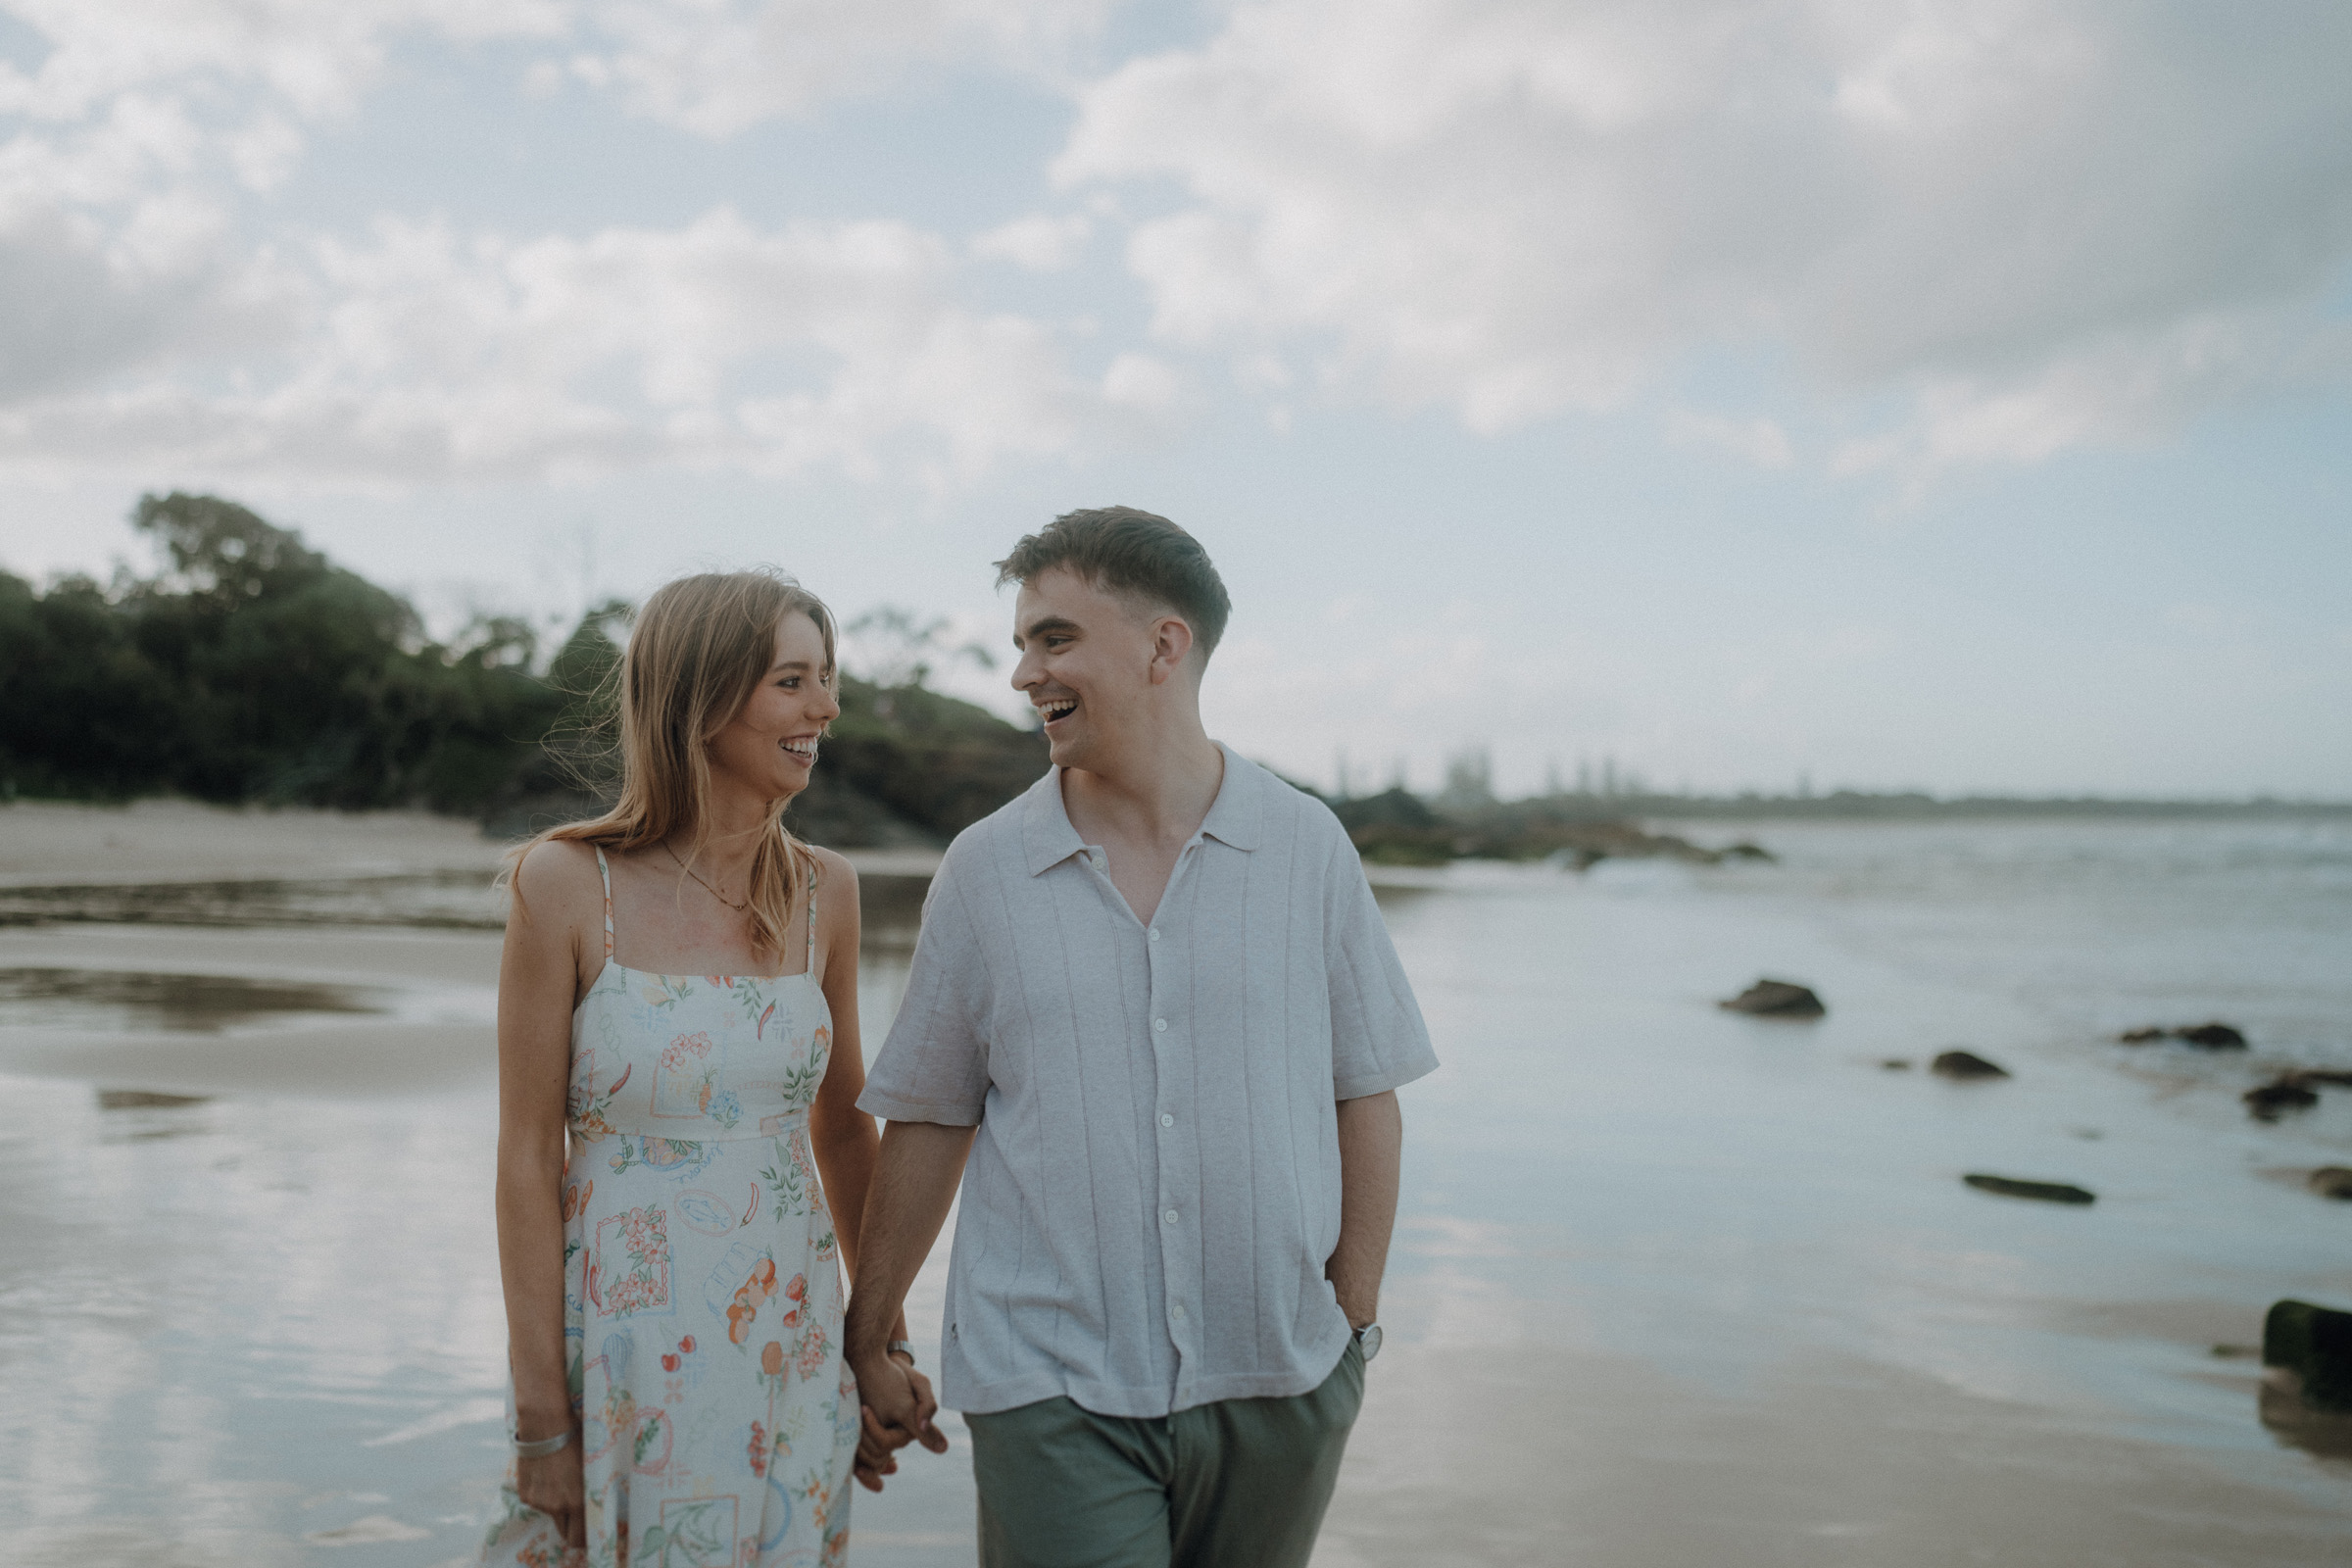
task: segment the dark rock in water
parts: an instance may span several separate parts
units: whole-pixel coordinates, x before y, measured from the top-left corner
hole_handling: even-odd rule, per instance
[[[2079,1205],[2086,1205],[2095,1202],[2095,1195],[2086,1190],[2070,1184],[2026,1180],[1982,1173],[1969,1173],[1962,1178],[1972,1188],[2003,1196]]]
[[[1880,1065],[1884,1070],[1894,1071],[1906,1071],[1911,1069],[1914,1064],[1909,1058],[1886,1058],[1881,1061]]]
[[[2305,1183],[2311,1191],[2328,1199],[2352,1201],[2352,1167],[2334,1166],[2324,1166],[2310,1172]]]
[[[97,1102],[100,1110],[183,1107],[207,1102],[211,1097],[180,1095],[147,1091],[102,1089],[97,1091]]]
[[[2213,1357],[2221,1359],[2249,1359],[2260,1355],[2260,1347],[2222,1343],[2217,1343],[2211,1347],[2210,1352]]]
[[[2295,1081],[2292,1074],[2247,1092],[2241,1098],[2257,1120],[2275,1121],[2283,1111],[2313,1107],[2320,1101],[2317,1091]]]
[[[2149,1026],[2125,1031],[2116,1037],[2119,1043],[2137,1045],[2172,1038],[2209,1050],[2230,1050],[2246,1049],[2248,1044],[2242,1033],[2231,1025],[2216,1021],[2195,1026],[2170,1027]]]
[[[1965,1050],[1950,1050],[1936,1055],[1930,1069],[1937,1075],[1956,1080],[1977,1080],[2011,1077],[2008,1070],[1989,1060]]]
[[[2302,1401],[2312,1408],[2329,1411],[2352,1411],[2352,1314],[2290,1298],[2275,1302],[2266,1316],[2263,1340],[2263,1364],[2294,1375]]]
[[[2283,1075],[2287,1079],[2307,1087],[2317,1088],[2321,1086],[2339,1087],[2352,1087],[2352,1071],[2321,1069],[2299,1069]]]
[[[1771,852],[1751,842],[1742,841],[1726,847],[1718,853],[1722,859],[1749,859],[1776,863],[1777,858]]]
[[[1737,998],[1719,1003],[1721,1007],[1754,1015],[1789,1018],[1817,1018],[1826,1014],[1826,1006],[1810,989],[1793,983],[1765,978],[1759,980]]]

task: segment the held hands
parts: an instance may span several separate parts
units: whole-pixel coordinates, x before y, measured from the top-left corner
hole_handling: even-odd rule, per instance
[[[933,1422],[938,1406],[928,1379],[895,1354],[860,1356],[851,1364],[859,1391],[861,1431],[853,1469],[858,1483],[876,1494],[883,1489],[883,1477],[896,1472],[896,1450],[917,1441],[931,1452],[945,1453],[950,1444]]]

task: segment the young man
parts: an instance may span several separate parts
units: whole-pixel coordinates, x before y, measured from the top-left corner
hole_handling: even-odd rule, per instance
[[[914,1440],[945,1446],[889,1347],[889,1329],[962,1180],[943,1344],[941,1397],[967,1414],[980,1502],[980,1558],[988,1568],[1286,1568],[1306,1563],[1360,1399],[1396,1200],[1401,1122],[1394,1090],[1436,1066],[1425,1029],[1349,841],[1328,808],[1205,736],[1198,691],[1230,603],[1200,544],[1166,518],[1118,507],[1064,515],[999,563],[1000,584],[1017,581],[1014,682],[1042,715],[1054,767],[1024,795],[957,837],[934,879],[905,1002],[858,1102],[887,1125],[845,1338],[874,1450]]]

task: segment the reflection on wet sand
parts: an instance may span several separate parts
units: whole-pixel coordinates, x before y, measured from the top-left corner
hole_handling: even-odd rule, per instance
[[[2258,1406],[2261,1422],[2280,1443],[2325,1457],[2352,1460],[2352,1413],[2316,1410],[2304,1400],[2297,1377],[2281,1369],[2270,1369],[2259,1384]]]
[[[215,1033],[267,1019],[305,1015],[382,1014],[389,1010],[381,988],[275,982],[229,975],[42,967],[0,967],[0,1028],[55,1027],[185,1033]]]
[[[2328,1227],[2352,1212],[2277,1174],[2352,1162],[2352,1102],[2274,1126],[2252,1124],[2205,1058],[2142,1066],[2095,1010],[2187,1016],[2201,996],[2234,985],[2258,1054],[2325,1065],[2352,1001],[2339,961],[2345,900],[2289,887],[2290,930],[2210,935],[2216,900],[2115,868],[2113,905],[2076,906],[2005,883],[1930,901],[1790,840],[1782,866],[1735,871],[1641,866],[1582,877],[1474,868],[1382,888],[1382,901],[1447,1064],[1408,1094],[1405,1210],[1382,1312],[1388,1337],[1317,1560],[1323,1568],[1443,1562],[1938,1567],[2336,1563],[2352,1527],[2352,1442],[2268,1384],[2252,1358],[2213,1352],[2258,1337],[2263,1306],[2280,1295],[2336,1299],[2348,1285]],[[8,894],[51,912],[0,931],[0,1539],[13,1565],[448,1564],[468,1561],[503,1459],[499,1427],[505,1351],[489,1194],[497,1121],[491,1021],[498,944],[434,900],[487,899],[487,860],[188,895],[184,921],[89,918],[113,906],[84,883],[74,896]],[[882,1498],[858,1497],[853,1561],[860,1568],[969,1563],[973,1499],[957,1422],[946,1462],[911,1456]],[[869,866],[861,994],[868,1052],[885,1034],[903,985],[925,886],[917,865]],[[1755,972],[1801,974],[1834,1002],[1800,1032],[1721,1013],[1711,1004]],[[1957,1176],[1979,1166],[2052,1171],[2099,1191],[2091,1209],[1991,1203]],[[1994,1052],[2016,1076],[1985,1090],[1879,1067],[1890,1055],[1924,1058],[1956,1038]],[[909,1303],[920,1353],[935,1366],[944,1246]],[[215,1004],[169,1014],[153,999],[198,976]],[[1885,862],[1921,864],[1896,829],[1868,841]],[[330,910],[255,925],[237,911]],[[2080,902],[2079,869],[2048,883]]]
[[[247,929],[306,924],[503,931],[503,911],[488,868],[359,877],[44,886],[0,890],[0,926],[76,923],[208,926]]]

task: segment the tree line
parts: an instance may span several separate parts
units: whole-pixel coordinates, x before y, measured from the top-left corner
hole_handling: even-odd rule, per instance
[[[0,796],[113,801],[166,793],[222,804],[366,808],[402,807],[479,815],[497,832],[518,832],[593,808],[612,784],[609,679],[632,607],[617,600],[594,607],[544,662],[533,627],[515,616],[482,616],[450,641],[433,640],[414,607],[231,500],[178,493],[141,498],[130,521],[161,548],[155,575],[61,576],[44,589],[0,569]],[[909,661],[888,686],[844,675],[841,717],[794,817],[800,832],[836,845],[941,842],[1025,787],[1045,769],[1044,738],[925,686],[928,665]]]

